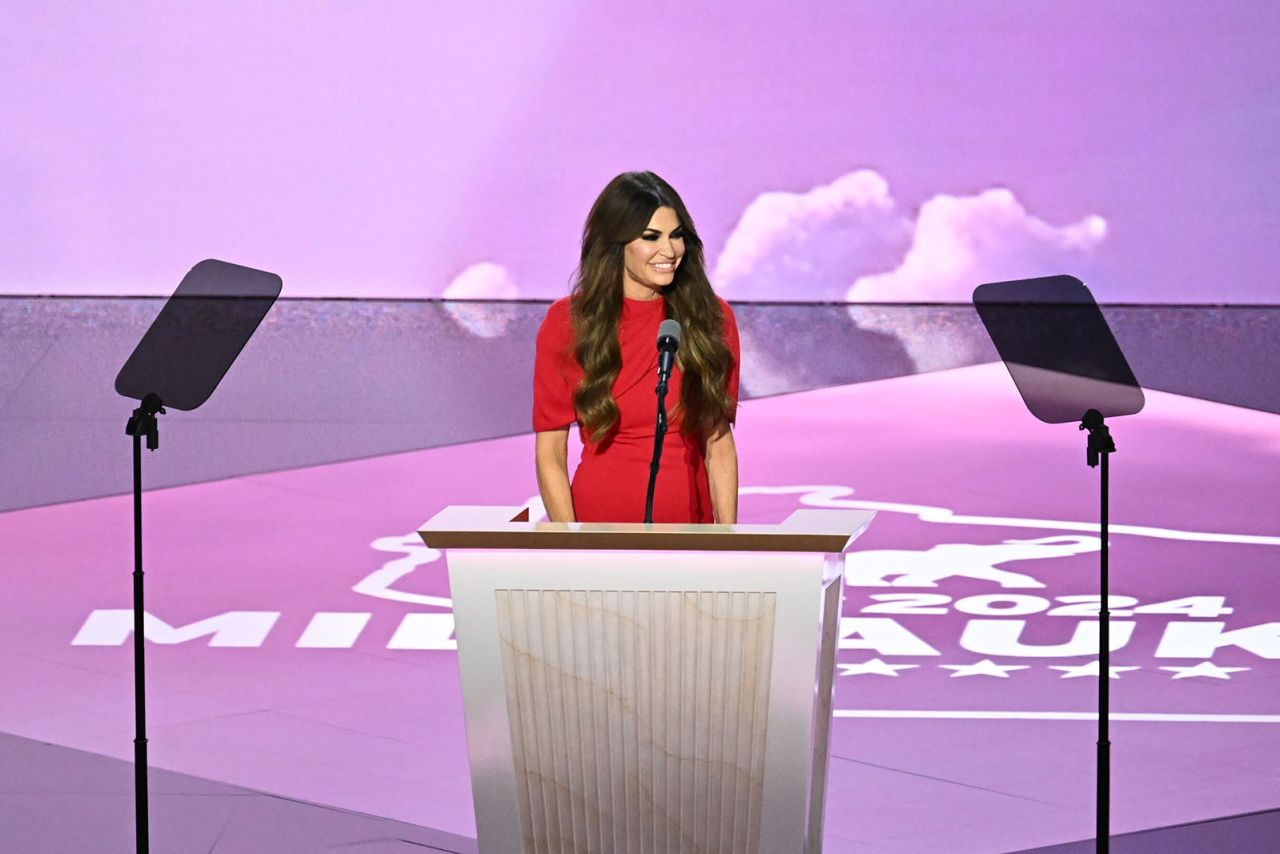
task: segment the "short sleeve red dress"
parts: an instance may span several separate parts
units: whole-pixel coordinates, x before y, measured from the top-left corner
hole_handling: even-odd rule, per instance
[[[642,522],[655,431],[657,359],[656,343],[658,327],[665,318],[665,300],[625,300],[618,329],[622,366],[612,391],[620,412],[619,424],[598,443],[592,443],[582,430],[583,454],[570,486],[577,521],[610,522]],[[572,396],[584,374],[573,353],[573,337],[568,298],[561,298],[551,306],[537,334],[534,380],[533,429],[541,431],[565,428],[577,420]],[[709,523],[713,521],[703,444],[680,433],[679,413],[673,413],[666,434],[654,498],[653,521],[675,523]],[[722,302],[724,340],[734,358],[726,388],[736,405],[738,391],[739,341],[735,318],[727,303]],[[672,371],[667,401],[669,414],[679,399],[682,376],[678,365]]]

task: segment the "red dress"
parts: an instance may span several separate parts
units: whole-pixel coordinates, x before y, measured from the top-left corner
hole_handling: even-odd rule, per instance
[[[610,522],[642,522],[655,431],[657,366],[656,333],[665,316],[665,301],[659,298],[647,301],[625,299],[618,329],[622,366],[612,391],[620,412],[618,425],[598,443],[592,443],[580,426],[584,453],[570,486],[577,521]],[[666,403],[670,419],[662,453],[653,506],[653,522],[708,523],[713,521],[703,443],[681,435],[679,414],[671,414],[680,398],[682,373],[677,365],[672,371]],[[574,355],[569,298],[561,298],[551,306],[538,332],[534,376],[533,429],[539,431],[562,429],[578,420],[571,399],[584,374]],[[726,390],[736,405],[738,390],[739,343],[736,322],[729,306],[722,301],[724,339],[733,357]]]

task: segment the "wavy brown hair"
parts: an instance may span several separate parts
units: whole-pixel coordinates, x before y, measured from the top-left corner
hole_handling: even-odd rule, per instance
[[[666,316],[679,322],[683,333],[676,360],[683,373],[678,409],[682,414],[681,433],[702,438],[733,414],[734,404],[726,391],[726,380],[732,367],[732,355],[723,340],[723,311],[707,277],[701,241],[682,199],[668,183],[652,172],[627,172],[616,177],[604,188],[592,207],[584,226],[580,263],[571,295],[570,310],[574,334],[574,353],[585,374],[574,394],[574,405],[580,422],[592,441],[600,441],[618,424],[619,410],[611,390],[622,366],[617,330],[623,307],[624,248],[628,243],[642,235],[658,207],[671,207],[676,213],[684,234],[685,252],[670,284],[661,290]]]

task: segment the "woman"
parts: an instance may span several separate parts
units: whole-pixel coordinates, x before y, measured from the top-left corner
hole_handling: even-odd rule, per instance
[[[652,172],[631,172],[614,178],[595,201],[584,227],[580,265],[571,295],[552,304],[538,334],[535,368],[533,425],[536,432],[536,469],[542,499],[550,521],[642,521],[655,431],[658,327],[666,317],[679,321],[683,334],[668,388],[669,426],[662,453],[653,508],[654,522],[735,523],[737,515],[737,455],[730,426],[736,413],[739,354],[738,335],[733,313],[712,291],[703,265],[702,246],[682,200],[672,187]],[[568,474],[567,445],[569,427],[576,421],[585,447],[571,485]]]

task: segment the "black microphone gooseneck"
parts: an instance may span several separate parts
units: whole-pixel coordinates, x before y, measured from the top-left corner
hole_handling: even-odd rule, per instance
[[[657,398],[657,415],[655,428],[654,447],[650,468],[645,504],[644,523],[651,523],[654,496],[664,440],[667,429],[667,416],[665,402],[670,376],[681,338],[681,328],[678,320],[666,319],[660,325],[657,338],[658,360],[658,382],[655,390]]]

